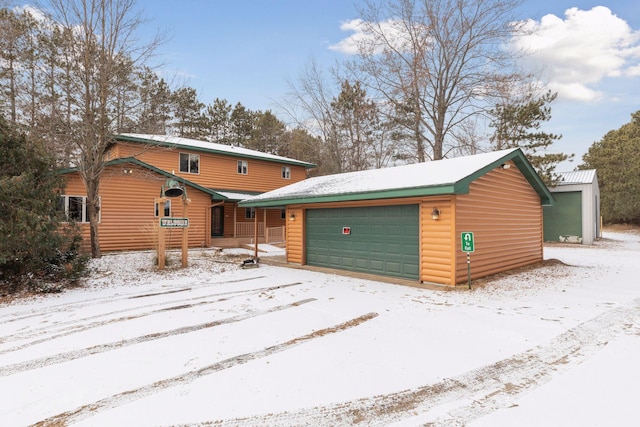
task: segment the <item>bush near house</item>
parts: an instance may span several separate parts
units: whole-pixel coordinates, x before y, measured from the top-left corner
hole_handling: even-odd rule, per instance
[[[30,141],[10,127],[4,119],[0,116],[0,294],[14,293],[19,290],[42,291],[56,291],[79,278],[85,269],[87,258],[79,253],[80,237],[75,225],[62,222],[63,218],[58,210],[58,200],[57,191],[62,183],[54,172],[53,162],[50,156],[37,144]]]

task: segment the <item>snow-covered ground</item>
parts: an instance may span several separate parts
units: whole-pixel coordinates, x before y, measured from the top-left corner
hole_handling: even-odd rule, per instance
[[[228,252],[191,251],[188,268],[154,272],[151,252],[111,255],[92,262],[93,277],[82,287],[57,294],[17,300],[0,306],[0,426],[47,425],[102,426],[236,425],[340,425],[595,426],[637,426],[640,420],[640,235],[636,232],[608,232],[594,246],[554,245],[545,246],[545,258],[563,262],[476,284],[473,289],[431,290],[264,264],[258,268],[238,269],[242,254],[230,259]]]

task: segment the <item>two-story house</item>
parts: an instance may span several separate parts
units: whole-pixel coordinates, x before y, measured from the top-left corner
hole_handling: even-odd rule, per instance
[[[256,226],[262,241],[280,240],[284,236],[285,212],[281,208],[261,209],[237,207],[240,200],[304,180],[313,164],[244,148],[164,135],[118,134],[104,156],[107,163],[101,178],[99,238],[102,251],[150,249],[155,247],[160,219],[164,217],[187,217],[189,221],[188,234],[188,247],[226,246],[249,242],[254,238]],[[68,217],[80,223],[85,241],[89,242],[89,230],[86,209],[86,191],[79,173],[71,169],[64,172],[66,177],[66,186],[61,198],[61,208],[65,210]],[[185,192],[185,197],[160,198],[169,180],[177,181]],[[165,230],[168,247],[180,247],[182,232],[173,228]]]

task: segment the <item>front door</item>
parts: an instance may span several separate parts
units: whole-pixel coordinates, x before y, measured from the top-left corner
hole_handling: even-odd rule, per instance
[[[211,219],[212,217],[211,232],[211,237],[219,237],[223,236],[224,232],[224,206],[217,206],[212,208],[212,212]]]

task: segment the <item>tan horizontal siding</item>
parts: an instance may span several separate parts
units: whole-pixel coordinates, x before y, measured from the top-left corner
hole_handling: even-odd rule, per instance
[[[295,220],[286,220],[286,253],[287,261],[293,263],[302,264],[306,264],[304,247],[305,243],[304,236],[304,222],[305,224],[304,210],[300,207],[287,207],[286,216],[289,219],[291,215],[295,215]]]
[[[456,282],[461,283],[467,281],[467,268],[466,255],[460,251],[460,233],[469,231],[474,233],[475,252],[471,253],[471,264],[472,280],[481,277],[540,261],[542,257],[542,209],[539,196],[517,168],[513,167],[509,169],[496,169],[470,184],[469,194],[456,196],[456,231],[455,236],[456,260]]]
[[[436,197],[425,199],[421,202],[420,221],[420,240],[421,254],[420,281],[444,284],[452,284],[454,258],[451,250],[454,212],[451,197],[446,197]],[[431,214],[434,207],[440,211],[440,216],[438,220],[433,220]]]
[[[140,144],[132,144],[120,143],[117,152],[120,157],[135,157],[158,168],[174,174],[204,187],[231,190],[265,192],[306,179],[306,169],[302,166],[288,165],[256,159],[249,159],[237,157],[199,152],[190,150],[150,147],[142,148]],[[200,158],[199,173],[193,174],[180,172],[179,153],[199,154]],[[237,174],[237,160],[244,160],[248,162],[248,175]],[[282,179],[282,166],[289,166],[291,173],[291,179]]]
[[[164,182],[163,178],[144,169],[134,166],[126,166],[134,171],[126,175],[122,173],[122,167],[111,167],[106,169],[102,176],[100,189],[101,209],[99,229],[101,251],[107,251],[151,249],[156,248],[159,225],[159,218],[154,217],[155,200],[160,197],[160,188]],[[211,203],[209,195],[196,191],[190,191],[188,195],[192,202],[188,205],[188,216],[190,223],[188,230],[190,247],[201,247],[205,245],[205,233],[209,231],[207,224],[207,211]],[[68,174],[67,185],[64,193],[68,195],[87,195],[78,174]],[[166,248],[180,248],[182,240],[182,229],[165,229]],[[173,217],[183,217],[182,198],[171,198],[171,212]],[[83,237],[87,243],[89,239],[88,225],[83,225]]]

